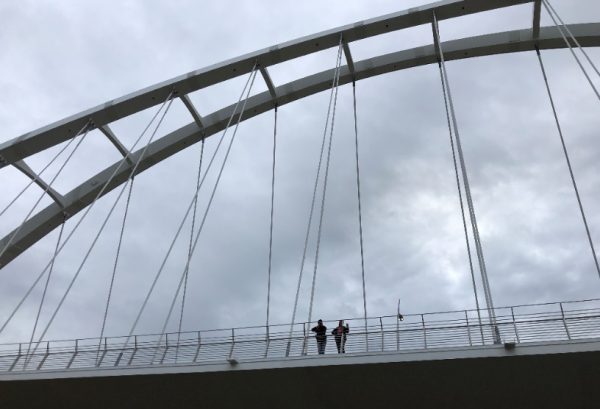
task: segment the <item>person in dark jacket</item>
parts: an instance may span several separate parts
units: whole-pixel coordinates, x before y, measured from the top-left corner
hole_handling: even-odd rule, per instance
[[[343,320],[339,320],[339,323],[337,327],[333,329],[332,334],[334,336],[338,352],[339,353],[345,353],[345,346],[347,335],[345,334],[349,333],[349,324],[343,325]]]
[[[316,333],[315,337],[317,342],[318,349],[318,353],[320,354],[324,354],[327,340],[327,336],[326,331],[327,331],[327,327],[323,325],[323,322],[320,318],[318,321],[318,325],[312,328],[311,331]]]

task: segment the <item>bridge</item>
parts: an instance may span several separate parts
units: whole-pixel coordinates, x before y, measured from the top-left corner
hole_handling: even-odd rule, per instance
[[[261,404],[269,394],[266,406],[305,407],[313,402],[315,384],[343,390],[345,405],[352,408],[394,401],[416,403],[415,407],[427,407],[442,402],[458,405],[489,402],[490,395],[495,396],[492,408],[543,403],[549,407],[589,407],[599,398],[595,382],[600,361],[600,299],[586,301],[515,306],[497,309],[497,328],[477,324],[477,311],[458,311],[410,315],[370,318],[366,332],[360,330],[348,337],[345,354],[337,354],[330,340],[325,355],[318,355],[314,341],[307,336],[308,325],[304,323],[289,337],[287,327],[275,326],[269,330],[265,327],[238,328],[170,334],[136,335],[132,345],[124,350],[125,337],[46,341],[40,353],[25,355],[23,344],[1,346],[0,381],[10,381],[3,384],[3,400],[8,407],[44,406],[49,395],[55,397],[58,407],[64,403],[64,395],[72,406],[85,405],[92,407],[150,407],[164,405],[203,405],[228,406],[240,404]],[[502,344],[495,344],[495,331],[500,333]],[[348,321],[360,328],[362,319]],[[89,396],[100,396],[95,403],[90,403]],[[336,405],[335,398],[325,403]],[[24,400],[23,395],[32,395],[31,399]],[[288,402],[290,395],[296,395],[292,402]],[[148,393],[156,389],[161,393]]]
[[[96,407],[157,406],[157,400],[166,405],[210,404],[215,406],[245,403],[260,404],[266,392],[270,395],[268,405],[284,404],[295,391],[302,391],[289,407],[304,407],[313,401],[311,388],[320,384],[343,389],[348,408],[360,407],[366,404],[389,402],[391,398],[377,395],[394,390],[398,401],[419,402],[426,407],[436,401],[447,401],[451,395],[457,405],[490,400],[490,394],[499,396],[496,403],[502,406],[543,402],[550,407],[569,405],[582,407],[598,398],[594,383],[597,378],[600,355],[600,299],[575,302],[523,305],[497,309],[496,328],[477,324],[477,311],[471,310],[372,318],[368,320],[366,331],[359,330],[348,337],[345,354],[337,354],[331,339],[324,355],[318,355],[315,341],[309,338],[308,323],[301,324],[291,337],[284,326],[237,328],[179,333],[136,335],[131,346],[124,348],[125,337],[46,341],[38,353],[27,355],[23,344],[1,344],[0,380],[11,381],[3,386],[4,397],[11,407],[21,407],[20,403],[42,405],[48,394],[71,395],[73,404],[89,405],[89,394],[104,396]],[[148,388],[163,388],[166,377],[170,377],[165,393],[148,394]],[[362,319],[348,320],[352,327],[362,328]],[[38,400],[22,402],[23,394],[33,394]],[[349,383],[361,384],[358,391],[348,387]],[[501,344],[495,343],[495,332],[500,334]],[[263,385],[282,385],[273,391]],[[235,396],[229,396],[232,384],[237,391]],[[458,373],[466,379],[452,380]],[[579,396],[572,396],[573,389],[581,392]],[[471,385],[466,389],[463,384],[467,379]],[[475,380],[480,377],[486,380],[480,384]]]
[[[599,101],[595,79],[600,73],[585,49],[600,46],[600,23],[566,25],[548,0],[496,0],[490,1],[446,0],[314,34],[189,73],[108,102],[0,144],[0,167],[15,167],[31,181],[0,213],[0,218],[34,184],[43,191],[29,212],[0,242],[0,269],[6,270],[13,261],[27,257],[52,231],[59,234],[51,257],[15,305],[2,308],[0,337],[37,290],[41,292],[29,340],[0,344],[0,406],[13,407],[145,407],[205,405],[213,407],[240,405],[303,407],[313,405],[320,388],[343,392],[323,399],[323,405],[352,408],[405,402],[413,407],[527,407],[591,407],[600,399],[594,381],[600,374],[600,299],[498,307],[494,304],[457,120],[447,62],[501,54],[535,52],[574,192],[595,271],[600,276],[593,236],[575,175],[542,55],[547,50],[568,48]],[[463,227],[476,309],[407,315],[399,310],[393,315],[373,317],[368,315],[363,240],[356,93],[356,83],[372,77],[426,65],[438,65]],[[192,260],[241,123],[273,110],[274,118],[266,326],[182,331],[186,292]],[[338,354],[331,335],[324,354],[320,355],[311,333],[319,258],[338,91],[346,83],[353,87],[357,196],[362,285],[363,317],[345,319],[350,325],[345,354]],[[127,334],[107,337],[106,326],[135,178],[179,152],[199,143],[202,147],[196,183],[184,215]],[[277,112],[282,106],[324,91],[331,93],[319,156],[291,322],[277,325],[270,321],[277,127]],[[75,285],[117,205],[127,197],[99,336],[62,340],[46,337]],[[41,320],[44,302],[56,260],[98,201],[111,201],[106,215],[65,290],[47,322]],[[438,22],[528,3],[532,6],[531,27],[444,42]],[[55,180],[90,134],[102,135],[115,147],[120,159],[66,193],[54,188]],[[185,225],[191,221],[191,230],[172,301],[159,333],[145,335],[137,330]],[[431,44],[355,61],[350,50],[353,42],[423,25],[431,25]],[[278,86],[268,72],[272,66],[329,49],[338,50],[333,67]],[[242,76],[248,78],[239,98],[226,107],[202,116],[188,94]],[[111,127],[114,123],[153,108],[153,115],[133,145],[126,147]],[[159,129],[176,99],[182,103],[190,116],[189,123],[159,137]],[[313,273],[307,321],[299,321],[297,311],[302,280],[308,269]],[[40,172],[35,171],[24,160],[56,147],[61,149]],[[213,155],[203,159],[204,143],[214,135],[221,135]],[[179,331],[167,331],[180,297]],[[252,95],[251,91],[259,74],[268,90]],[[555,24],[542,28],[539,18],[544,8]],[[55,161],[61,167],[50,180],[42,175]],[[206,208],[198,212],[200,192],[207,194]],[[216,174],[213,187],[204,183],[211,168]],[[52,201],[43,210],[36,210],[44,198]],[[311,232],[315,254],[309,256]],[[478,270],[481,289],[475,284]],[[486,306],[480,306],[480,290]],[[305,266],[312,257],[315,266]],[[332,330],[336,322],[325,322]]]

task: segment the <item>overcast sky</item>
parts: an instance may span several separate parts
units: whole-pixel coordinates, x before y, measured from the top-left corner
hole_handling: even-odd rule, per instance
[[[0,108],[1,142],[102,103],[175,76],[298,37],[427,3],[423,0],[351,2],[343,1],[150,1],[0,0]],[[600,297],[600,287],[535,54],[530,52],[452,62],[447,65],[495,306]],[[394,315],[399,297],[405,313],[475,308],[440,82],[437,66],[427,66],[364,80],[357,84],[367,301],[369,316]],[[265,324],[268,248],[273,111],[242,123],[192,261],[183,326],[186,330]],[[200,147],[198,143],[136,177],[107,326],[107,335],[127,334],[194,192]],[[279,109],[271,307],[271,323],[290,323],[329,93],[323,92]],[[363,316],[363,309],[357,211],[351,86],[340,87],[312,318],[335,319]],[[542,52],[594,241],[600,248],[600,141],[600,103],[567,50]],[[122,199],[46,338],[94,337],[99,335],[125,203]],[[97,204],[57,259],[40,323],[44,326],[75,272],[118,191],[113,191]],[[0,323],[4,320],[52,255],[58,234],[57,229],[0,271]],[[96,130],[89,135],[53,186],[63,194],[119,159],[118,151]],[[531,27],[531,4],[440,23],[442,40]],[[159,332],[186,260],[190,225],[188,221],[136,332]],[[355,60],[431,43],[431,27],[425,26],[350,44]],[[335,66],[335,48],[269,68],[277,85]],[[237,100],[247,77],[241,77],[189,95],[203,116]],[[0,338],[1,342],[29,340],[41,293],[39,286]],[[600,22],[600,4],[594,0],[553,0],[557,10],[568,23]],[[1,238],[22,221],[42,191],[33,186],[0,220]],[[155,112],[156,107],[110,125],[125,145],[130,147]],[[0,170],[0,210],[29,182],[13,167]],[[298,322],[307,320],[315,242],[312,235],[298,308]],[[159,131],[160,136],[192,121],[182,102],[176,99]],[[26,159],[39,172],[61,146]],[[199,214],[204,210],[216,172],[214,167],[200,193]],[[214,151],[220,134],[206,140],[205,159]],[[267,90],[258,75],[252,94]],[[59,163],[45,173],[47,181],[59,169]],[[69,221],[64,230],[69,233],[80,215]],[[590,55],[600,64],[600,51],[590,50]],[[168,329],[177,328],[178,311]],[[477,276],[480,301],[484,306],[480,280]],[[38,210],[51,203],[45,197]],[[542,25],[551,24],[544,12]]]

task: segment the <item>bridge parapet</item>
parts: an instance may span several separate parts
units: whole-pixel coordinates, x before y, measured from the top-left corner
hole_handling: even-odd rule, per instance
[[[319,354],[308,323],[298,323],[290,330],[289,324],[198,331],[177,333],[136,335],[131,337],[114,337],[45,341],[28,354],[28,343],[0,344],[0,372],[6,373],[93,368],[155,366],[179,364],[208,364],[227,361],[234,365],[240,361],[249,360],[292,358]],[[366,319],[348,319],[351,329],[345,348],[347,354],[405,352],[463,347],[477,347],[494,344],[496,333],[508,349],[519,344],[560,341],[574,341],[600,338],[600,299],[525,305],[496,308],[496,325],[490,324],[486,311],[467,310],[377,317]],[[335,342],[330,338],[324,354],[337,354]],[[332,329],[337,322],[324,322]]]

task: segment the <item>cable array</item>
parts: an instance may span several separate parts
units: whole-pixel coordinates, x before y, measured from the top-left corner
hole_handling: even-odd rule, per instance
[[[122,347],[124,351],[134,333],[185,223],[192,211],[192,218],[186,262],[170,304],[151,362],[153,365],[183,286],[178,326],[177,350],[175,360],[177,359],[185,307],[190,264],[226,165],[258,71],[258,63],[255,63],[214,152],[202,176],[202,168],[204,149],[204,136],[202,142],[194,194],[153,280]],[[160,117],[147,143],[132,166],[128,176],[50,318],[35,342],[40,316],[43,308],[56,259],[96,202],[101,197],[125,162],[131,161],[131,156],[123,158],[64,241],[61,242],[68,214],[64,214],[53,256],[0,328],[0,335],[47,271],[46,280],[25,356],[23,370],[28,365],[51,326],[83,269],[106,225],[125,191],[129,186],[104,312],[96,356],[96,366],[100,365],[99,357],[113,291],[136,172],[172,104],[174,92],[172,91],[131,148],[135,147],[161,113]],[[432,22],[453,161],[470,272],[482,341],[484,337],[470,240],[464,205],[465,199],[489,318],[495,343],[500,342],[493,300],[464,157],[440,36],[438,21],[434,11]],[[310,240],[317,197],[320,193],[318,221],[316,227],[315,250],[307,322],[311,324],[314,303],[331,158],[333,137],[340,79],[343,43],[341,34],[323,134],[307,226],[290,327],[290,342],[295,323],[300,292]],[[600,278],[600,267],[585,213],[545,68],[539,48],[535,46],[536,51],[560,139],[597,272]],[[359,151],[356,85],[353,80],[353,103],[356,176],[363,307],[365,328],[367,334],[367,307]],[[278,108],[275,104],[273,138],[266,312],[266,331],[269,338],[273,244]],[[93,127],[91,119],[50,161],[41,171],[40,175],[81,135],[75,146],[34,205],[0,251],[0,258],[4,255],[25,224]],[[541,0],[573,56],[599,100],[600,93],[576,53],[573,44],[580,50],[599,77],[600,72],[587,53],[548,0]],[[230,127],[237,120],[200,222],[196,229],[198,198],[200,190]],[[33,178],[26,187],[0,212],[1,217],[35,181]],[[305,332],[303,349],[305,353],[308,334]],[[323,186],[319,192],[319,182]]]
[[[204,225],[213,201],[222,175],[238,131],[239,126],[245,110],[247,101],[256,77],[257,72],[258,72],[256,63],[249,77],[250,83],[235,126],[233,133],[226,150],[225,154],[209,199],[191,249],[191,253],[188,257],[185,267],[172,301],[167,316],[164,321],[160,337],[158,341],[157,346],[161,344],[163,336],[166,332],[166,328],[170,319],[172,312],[186,273],[189,269],[190,262],[200,236],[203,230]],[[231,118],[233,119],[235,112],[235,110]],[[153,356],[152,362],[154,362],[154,358]]]
[[[255,77],[256,63],[241,94],[233,110],[226,127],[223,132],[220,140],[213,154],[202,179],[197,187],[195,194],[188,206],[185,214],[154,278],[150,287],[127,336],[122,349],[126,349],[143,313],[159,279],[176,241],[191,210],[194,203],[210,169],[227,132],[235,116],[238,107],[244,95],[249,83],[252,82]],[[215,185],[208,205],[193,244],[191,253],[193,254],[195,248],[213,198],[216,190],[216,185]],[[235,132],[227,149],[225,161],[229,153],[235,136]],[[223,162],[219,174],[218,179],[219,179],[226,161]],[[189,259],[185,266],[184,273],[189,267]],[[242,113],[238,117],[238,126],[242,117]],[[179,289],[183,280],[184,275],[182,273],[182,278],[179,283]]]
[[[546,88],[554,117],[568,169],[582,218],[583,223],[585,228],[588,241],[597,273],[600,279],[600,268],[587,220],[577,184],[575,178],[570,159],[560,123],[554,101],[549,84],[546,72],[540,52],[536,47],[536,51],[542,74],[545,82]]]
[[[361,270],[363,305],[365,333],[367,332],[367,311],[365,270],[364,255],[363,234],[362,211],[360,176],[359,155],[358,129],[357,114],[356,84],[353,80],[353,114],[354,120],[356,171],[357,199],[358,207],[359,242],[360,244]],[[366,336],[366,345],[368,351],[368,336]]]
[[[129,158],[124,157],[119,163],[106,182],[102,186],[91,203],[73,228],[50,260],[38,275],[27,291],[23,296],[4,323],[0,328],[0,335],[6,327],[37,285],[57,257],[65,246],[70,240],[73,235],[78,229],[83,221],[106,190],[122,166],[127,162]],[[130,150],[130,151],[134,149],[163,109],[171,98],[174,92],[171,92],[154,115],[146,127],[136,140]],[[141,154],[139,160],[143,159],[144,155]]]
[[[598,99],[600,100],[600,93],[596,87],[587,71],[584,67],[581,61],[575,52],[571,43],[567,38],[567,33],[574,43],[584,55],[589,63],[598,75],[600,77],[600,72],[585,50],[581,46],[576,38],[562,20],[556,11],[552,6],[548,0],[542,0],[542,2],[555,25],[559,31],[565,43],[568,47],[570,51],[588,82]],[[536,49],[539,53],[539,50],[536,46]],[[561,23],[557,22],[557,18]]]
[[[333,101],[333,107],[331,117],[331,124],[329,132],[327,155],[326,159],[320,210],[315,254],[309,308],[308,318],[307,322],[312,322],[312,313],[316,283],[317,274],[320,251],[320,246],[322,234],[323,219],[325,208],[326,196],[331,156],[333,135],[337,102],[342,54],[343,49],[342,44],[342,39],[340,36],[340,44],[338,50],[337,62],[334,83],[334,87],[335,91]]]
[[[447,106],[452,123],[462,176],[463,182],[470,218],[473,237],[475,244],[480,270],[490,323],[495,328],[496,321],[493,301],[487,273],[483,251],[476,218],[475,211],[470,189],[466,166],[459,133],[458,126],[445,64],[444,54],[442,49],[437,18],[434,11],[433,16],[433,30],[441,67],[442,83],[446,94]],[[498,332],[495,330],[495,339],[498,344],[500,340]]]
[[[35,353],[43,338],[49,329],[65,301],[72,288],[79,276],[93,249],[118,203],[131,179],[136,173],[137,168],[144,158],[146,152],[170,108],[173,100],[169,97],[168,102],[164,111],[145,147],[135,164],[129,175],[128,180],[123,186],[95,236],[78,268],[49,320],[44,329],[39,337],[32,354]]]
[[[290,334],[292,333],[296,318],[297,308],[304,269],[313,217],[317,193],[318,186],[324,153],[324,150],[327,137],[327,133],[334,94],[337,89],[339,78],[339,70],[341,62],[342,38],[340,35],[340,39],[332,84],[329,100],[329,104],[323,134],[315,179],[311,204],[305,237],[302,256],[294,303],[290,328]],[[288,345],[288,350],[289,352],[290,345]]]
[[[115,259],[108,292],[99,339],[96,357],[96,365],[99,365],[98,361],[101,347],[101,342],[104,335],[109,308],[116,275],[120,252],[129,208],[134,181],[133,176],[129,185],[129,189],[121,226]]]
[[[51,160],[44,167],[37,175],[39,178],[56,160],[74,141],[81,132],[88,127],[87,123],[74,137],[69,140]],[[10,203],[9,202],[1,212],[0,210],[0,217],[24,194],[33,183],[35,183],[35,179],[31,179],[27,185],[22,189]],[[46,193],[47,191],[43,192]]]
[[[183,318],[184,314],[188,280],[189,272],[189,268],[185,273],[184,290],[183,290],[180,314],[178,329],[178,339],[176,353],[176,362],[178,357],[180,336],[182,329]],[[193,208],[192,221],[190,231],[190,236],[188,248],[188,259],[191,259],[192,253],[193,236],[194,236],[197,211],[197,206],[198,198],[195,194],[193,201]],[[202,138],[198,169],[196,183],[196,190],[199,190],[201,178],[202,165],[205,143],[205,137]]]
[[[270,303],[271,285],[272,263],[273,236],[274,214],[275,184],[276,154],[277,132],[277,121],[278,107],[275,105],[274,112],[274,122],[273,139],[272,162],[271,196],[270,211],[269,243],[268,264],[267,293],[266,325],[267,331],[267,338],[268,336],[270,317]]]
[[[10,235],[9,239],[2,250],[0,252],[0,258],[5,253],[19,233],[33,212],[37,207],[41,201],[48,192],[52,185],[58,177],[62,172],[86,137],[90,129],[90,123],[88,122],[80,132],[85,131],[83,135],[77,143],[57,172],[48,184],[33,206],[27,214],[23,220],[14,232]],[[58,156],[58,155],[50,162],[51,164]],[[59,154],[63,152],[61,151]]]

